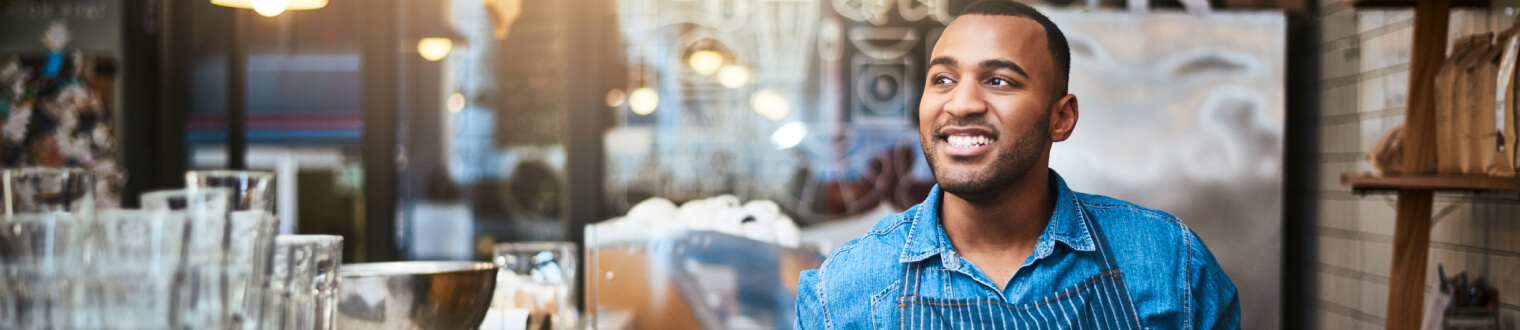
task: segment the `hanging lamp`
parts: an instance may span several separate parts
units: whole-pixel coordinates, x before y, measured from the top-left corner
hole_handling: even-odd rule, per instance
[[[327,5],[328,0],[209,0],[212,4],[235,8],[252,9],[261,15],[267,17],[272,17],[289,10],[309,10],[322,8]]]

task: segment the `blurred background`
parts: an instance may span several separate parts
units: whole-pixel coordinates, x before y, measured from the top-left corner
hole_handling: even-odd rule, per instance
[[[274,171],[280,175],[278,209],[287,233],[342,235],[345,262],[408,260],[489,260],[497,242],[572,241],[586,253],[585,277],[597,278],[596,239],[586,237],[587,225],[623,217],[638,203],[657,196],[678,204],[730,194],[741,201],[770,200],[800,228],[800,247],[814,257],[866,232],[876,220],[921,202],[935,182],[920,151],[916,120],[928,51],[968,0],[296,0],[282,1],[176,0],[0,0],[0,61],[42,68],[67,53],[75,70],[86,71],[116,145],[83,164],[116,175],[119,206],[136,206],[139,193],[181,185],[186,169],[241,168]],[[1108,195],[1174,214],[1201,236],[1240,289],[1244,328],[1377,328],[1386,327],[1396,200],[1392,194],[1361,196],[1339,182],[1342,173],[1374,170],[1362,156],[1391,129],[1404,123],[1415,1],[1269,0],[1029,0],[1062,27],[1072,45],[1071,91],[1081,99],[1083,117],[1070,141],[1055,144],[1050,165],[1077,191]],[[1486,277],[1501,294],[1496,307],[1509,330],[1520,316],[1520,196],[1512,192],[1440,194],[1435,199],[1428,267]],[[1454,1],[1448,38],[1503,29],[1514,21],[1517,0]],[[594,292],[625,292],[588,282],[581,307],[596,311]],[[22,158],[5,165],[46,164],[46,158]],[[795,293],[795,277],[779,280]]]

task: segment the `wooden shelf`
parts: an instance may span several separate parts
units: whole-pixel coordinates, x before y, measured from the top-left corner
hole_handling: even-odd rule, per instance
[[[1347,5],[1358,8],[1414,8],[1418,0],[1343,0]],[[1450,0],[1451,7],[1489,7],[1491,1],[1487,0]]]
[[[1369,173],[1343,173],[1341,177],[1342,184],[1351,186],[1354,191],[1415,189],[1459,191],[1520,191],[1520,177],[1500,177],[1469,175],[1407,175],[1385,176]]]

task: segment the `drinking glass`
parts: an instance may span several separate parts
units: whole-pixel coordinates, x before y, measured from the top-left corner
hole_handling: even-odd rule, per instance
[[[60,212],[89,215],[94,209],[94,176],[92,172],[78,168],[34,168],[9,169],[0,171],[0,188],[4,195],[4,212],[8,215],[22,213]]]
[[[239,318],[240,311],[231,308],[234,300],[228,295],[228,288],[236,279],[229,278],[228,267],[228,253],[232,245],[232,233],[228,218],[228,207],[230,192],[225,189],[185,189],[151,192],[141,196],[143,207],[148,210],[167,211],[169,217],[183,218],[185,222],[185,234],[181,236],[184,246],[176,270],[176,279],[171,288],[171,322],[178,328],[220,328],[234,325],[234,321]]]
[[[171,216],[167,210],[108,210],[98,214],[94,227],[91,251],[94,262],[91,270],[95,278],[90,283],[93,307],[101,321],[109,322],[108,328],[133,329],[171,329],[171,290],[179,264],[188,223],[185,216]]]
[[[234,211],[229,216],[229,224],[231,233],[226,265],[230,309],[233,313],[234,328],[259,329],[263,304],[263,296],[267,294],[275,237],[279,221],[274,215],[262,210]]]
[[[341,263],[342,237],[330,235],[280,235],[275,237],[272,272],[264,306],[264,325],[268,328],[305,330],[309,329],[328,330],[334,329],[337,306],[337,292],[339,285],[337,271]]]
[[[85,280],[87,275],[84,253],[89,234],[89,222],[74,214],[62,213],[29,213],[0,216],[0,329],[15,329],[84,328],[91,327],[98,318],[92,317],[85,306],[86,298]]]
[[[187,187],[196,188],[225,188],[230,190],[232,194],[231,210],[244,211],[258,209],[274,214],[275,210],[273,200],[275,174],[271,172],[252,171],[216,170],[204,170],[202,171],[188,171],[185,176]]]
[[[501,267],[494,299],[491,304],[496,308],[526,310],[529,316],[527,329],[543,329],[546,324],[553,329],[571,329],[575,327],[578,319],[573,292],[576,276],[577,249],[572,242],[527,242],[497,244],[494,248],[494,262]]]
[[[203,170],[187,172],[185,176],[187,187],[204,189],[211,188],[228,189],[229,193],[229,210],[234,212],[232,218],[235,222],[239,219],[236,212],[261,211],[244,216],[244,225],[262,228],[272,220],[274,230],[266,232],[261,228],[257,235],[249,236],[257,245],[252,254],[240,254],[232,256],[234,266],[244,261],[253,260],[240,265],[252,265],[251,272],[246,272],[242,269],[231,270],[247,275],[247,290],[232,292],[233,296],[241,298],[243,315],[239,315],[240,319],[251,318],[261,320],[257,313],[261,312],[263,298],[259,296],[265,294],[269,286],[271,250],[273,246],[273,236],[279,232],[279,218],[275,214],[274,195],[275,174],[271,172],[231,170]],[[256,327],[258,322],[247,322],[247,324]],[[256,225],[252,219],[262,219]],[[233,242],[246,246],[247,242]]]

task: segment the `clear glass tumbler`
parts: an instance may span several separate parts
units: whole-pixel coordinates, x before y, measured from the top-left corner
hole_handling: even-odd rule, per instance
[[[574,288],[577,278],[577,249],[572,242],[525,242],[498,244],[494,246],[494,261],[500,268],[495,296],[492,302],[493,308],[526,311],[528,315],[528,329],[542,329],[546,327],[554,329],[573,329],[578,323],[578,313],[575,307]]]
[[[232,192],[232,210],[243,211],[259,209],[275,214],[274,195],[275,174],[271,172],[253,171],[219,170],[203,170],[201,171],[188,171],[185,176],[187,187],[212,188],[226,188]]]
[[[89,222],[77,215],[65,213],[29,213],[0,216],[0,329],[62,329],[91,328],[99,320],[87,306],[86,284],[89,274],[84,256],[89,234]]]
[[[91,249],[93,264],[90,269],[93,276],[91,283],[92,309],[96,310],[104,328],[135,329],[171,329],[171,297],[173,285],[184,249],[184,238],[189,226],[184,216],[171,216],[167,210],[108,210],[98,213],[94,227]]]
[[[337,291],[339,286],[338,269],[342,261],[342,237],[330,235],[280,235],[275,237],[275,248],[273,256],[273,270],[265,301],[264,326],[269,329],[304,330],[310,329],[325,330],[335,329],[335,320],[337,308]]]
[[[229,285],[228,290],[230,308],[233,312],[234,328],[253,329],[262,329],[260,323],[263,307],[263,297],[267,294],[276,234],[279,220],[273,215],[263,210],[235,211],[230,214],[229,223],[231,235],[226,265]]]
[[[94,211],[94,174],[88,170],[77,168],[34,168],[9,169],[0,171],[0,188],[4,195],[4,214],[10,215],[24,213],[59,212],[87,215]]]
[[[228,217],[229,190],[223,189],[185,189],[153,192],[141,195],[143,208],[147,210],[168,211],[168,216],[185,222],[185,234],[181,237],[184,245],[176,271],[176,279],[171,288],[171,321],[175,328],[214,328],[233,327],[241,311],[231,304],[237,300],[229,296],[229,287],[239,279],[231,278],[228,270],[228,253],[232,247],[232,233]]]
[[[231,170],[202,170],[186,172],[185,177],[187,187],[207,189],[214,188],[229,190],[228,209],[234,212],[231,218],[237,227],[240,218],[243,226],[233,230],[242,232],[257,227],[257,232],[244,238],[253,240],[257,247],[248,253],[238,253],[238,246],[247,246],[248,242],[234,242],[234,254],[230,256],[232,265],[253,266],[248,269],[231,269],[231,271],[246,275],[249,280],[244,291],[233,289],[232,295],[236,298],[241,297],[241,305],[242,315],[238,315],[238,319],[261,320],[263,295],[269,286],[271,254],[273,244],[273,236],[279,233],[279,220],[275,213],[274,196],[275,174],[271,172]],[[259,322],[244,322],[244,329],[256,329]],[[273,222],[273,229],[266,232],[265,226]],[[243,216],[237,216],[241,212],[254,212]],[[258,219],[256,224],[252,219]]]

